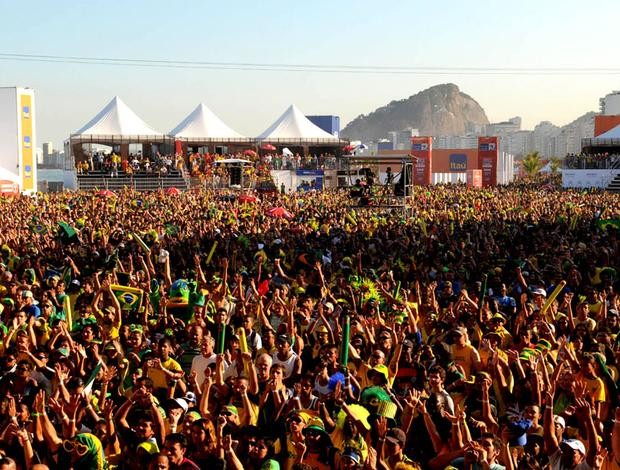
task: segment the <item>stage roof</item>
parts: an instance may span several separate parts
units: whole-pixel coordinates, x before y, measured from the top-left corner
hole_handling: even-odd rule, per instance
[[[72,135],[74,136],[161,136],[163,135],[147,124],[116,95],[97,115],[81,128]]]
[[[170,131],[169,135],[178,138],[202,140],[235,139],[245,139],[242,135],[232,129],[228,126],[203,103],[200,103],[177,127]]]
[[[312,141],[324,143],[331,143],[338,144],[341,140],[325,131],[306,118],[302,111],[293,104],[269,127],[257,137],[258,140],[275,142],[296,141]]]

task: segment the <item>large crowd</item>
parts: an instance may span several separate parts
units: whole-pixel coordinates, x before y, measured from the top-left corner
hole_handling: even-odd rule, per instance
[[[505,187],[474,189],[458,186],[417,187],[406,209],[352,208],[348,192],[332,191],[276,194],[260,201],[253,196],[201,190],[172,195],[161,192],[65,193],[0,199],[0,272],[0,469],[9,469],[343,469],[613,469],[620,465],[620,411],[618,397],[620,334],[620,197],[611,193],[566,191],[517,184]]]

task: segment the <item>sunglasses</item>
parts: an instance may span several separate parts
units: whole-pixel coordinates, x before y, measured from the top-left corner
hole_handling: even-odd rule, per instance
[[[69,440],[64,440],[62,445],[64,450],[69,453],[76,452],[78,456],[82,457],[88,452],[88,448],[86,445]]]
[[[223,416],[232,416],[233,414],[232,412],[228,411],[224,411],[220,412],[220,415]]]
[[[248,444],[247,442],[248,447],[254,447],[258,449],[259,450],[266,450],[267,448],[264,444],[260,444],[256,441],[248,441]]]

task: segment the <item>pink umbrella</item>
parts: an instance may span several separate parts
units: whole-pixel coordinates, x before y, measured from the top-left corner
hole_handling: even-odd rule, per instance
[[[274,207],[272,208],[267,210],[266,213],[268,216],[276,218],[281,218],[292,219],[294,215],[282,207]]]
[[[244,156],[255,157],[256,157],[257,154],[256,153],[254,150],[248,149],[249,150],[245,150],[243,153]]]
[[[253,203],[257,201],[258,200],[256,197],[256,196],[249,194],[243,194],[239,196],[238,201],[241,203]]]
[[[181,192],[178,188],[174,187],[169,187],[171,188],[167,188],[165,192],[168,195],[177,195],[181,194]]]
[[[276,147],[271,144],[267,143],[266,143],[261,146],[261,149],[269,151],[275,151],[276,149]]]
[[[105,189],[103,190],[101,190],[97,193],[99,196],[107,198],[116,197],[116,195],[113,191]]]

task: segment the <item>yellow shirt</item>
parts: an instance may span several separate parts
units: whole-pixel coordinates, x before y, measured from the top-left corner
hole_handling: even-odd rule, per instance
[[[167,388],[168,384],[168,375],[162,370],[153,368],[149,368],[148,371],[147,376],[152,380],[154,385],[154,389]],[[170,358],[162,363],[163,368],[176,372],[182,372],[181,366],[174,359]]]
[[[465,378],[469,379],[475,364],[480,362],[480,358],[477,350],[471,344],[467,344],[461,348],[457,345],[452,345],[451,350],[452,360],[458,365],[462,367],[465,373]]]

